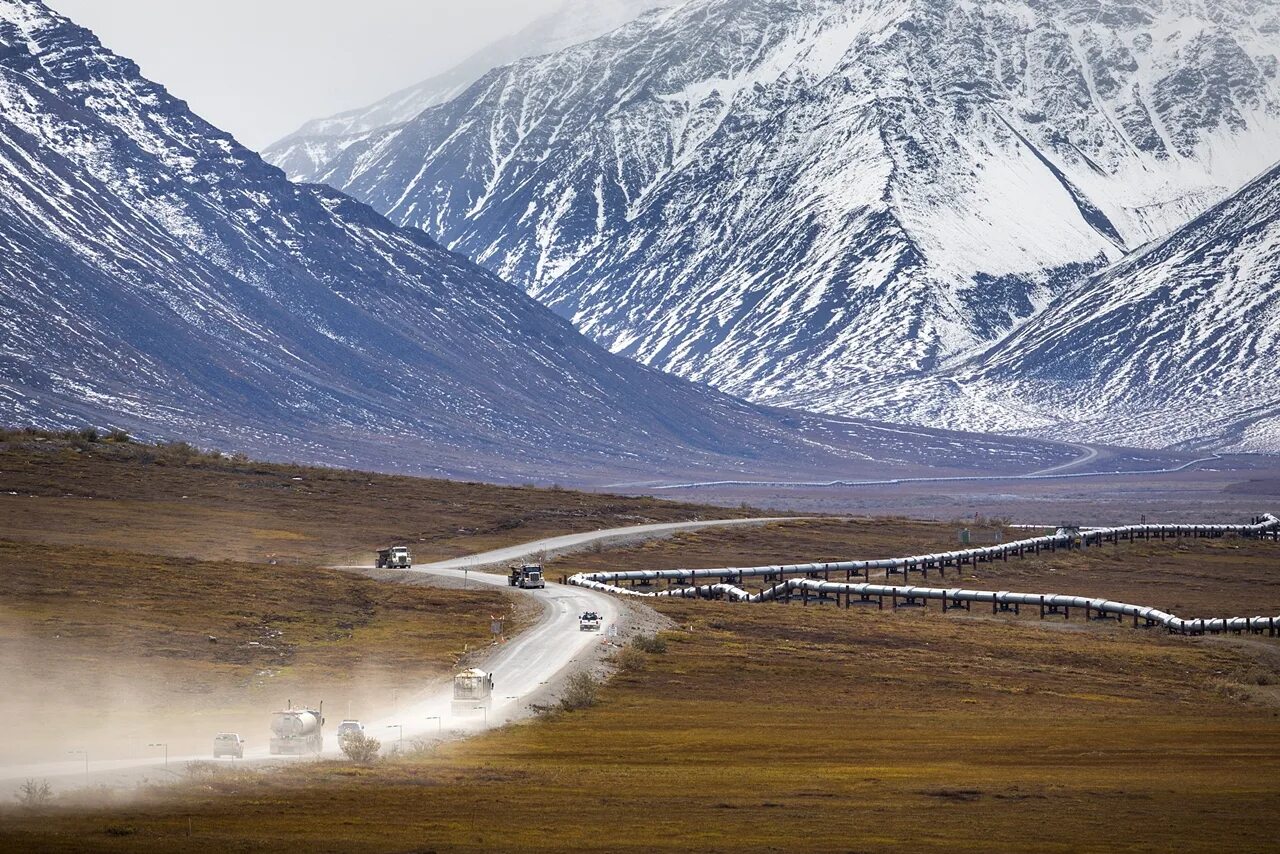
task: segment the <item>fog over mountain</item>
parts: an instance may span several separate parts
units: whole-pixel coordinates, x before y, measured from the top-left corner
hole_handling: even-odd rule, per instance
[[[392,94],[367,106],[307,122],[300,129],[265,148],[262,155],[296,180],[314,181],[343,150],[366,138],[372,132],[409,121],[428,108],[454,98],[490,70],[525,57],[554,52],[615,29],[652,9],[674,5],[682,0],[562,0],[554,8],[514,34],[499,39],[447,71]]]

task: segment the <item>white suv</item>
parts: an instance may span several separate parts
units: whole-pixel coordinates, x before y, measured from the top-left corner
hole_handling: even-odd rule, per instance
[[[215,736],[213,744],[213,755],[215,759],[225,756],[242,759],[244,754],[244,741],[237,733],[220,733]]]
[[[351,719],[345,719],[339,723],[337,730],[337,735],[339,739],[345,736],[355,734],[361,734],[365,731],[365,727],[359,720]]]

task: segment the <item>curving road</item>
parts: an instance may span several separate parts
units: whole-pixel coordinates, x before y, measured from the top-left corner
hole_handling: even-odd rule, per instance
[[[616,598],[593,591],[548,582],[546,589],[520,592],[545,603],[539,621],[477,662],[493,674],[494,686],[493,698],[485,712],[455,716],[451,710],[451,685],[444,681],[425,688],[398,712],[383,712],[364,720],[368,734],[382,741],[386,750],[402,738],[407,743],[416,738],[473,731],[500,725],[528,714],[526,705],[586,659],[591,647],[604,642],[620,613]],[[123,759],[94,759],[91,755],[87,768],[82,756],[52,762],[0,767],[0,792],[11,792],[27,778],[49,780],[64,789],[81,785],[133,786],[144,780],[164,779],[164,758],[153,749],[148,756]],[[267,745],[268,710],[264,710],[262,733],[247,734],[250,745],[242,761],[252,764],[305,761],[306,757],[271,757]],[[337,757],[340,753],[336,735],[336,715],[327,715],[324,757]],[[579,631],[578,615],[589,610],[597,612],[603,621],[601,633]],[[178,774],[188,762],[211,760],[210,754],[168,756],[169,771]],[[473,572],[466,583],[506,587],[506,576]],[[419,568],[410,571],[463,579],[463,570]]]
[[[415,568],[431,571],[457,570],[501,565],[531,558],[547,559],[584,550],[598,544],[658,538],[680,532],[721,527],[748,526],[810,518],[792,516],[788,517],[765,517],[738,519],[703,520],[669,523],[657,523],[598,530],[546,538],[480,553],[421,565]],[[367,566],[346,568],[373,568]]]
[[[494,696],[485,713],[455,716],[451,710],[451,685],[445,681],[426,687],[403,708],[364,719],[368,733],[390,747],[403,736],[404,741],[446,733],[466,733],[500,725],[528,714],[527,705],[548,694],[559,680],[591,658],[591,647],[605,642],[620,613],[619,600],[602,592],[548,582],[544,590],[515,591],[543,602],[543,612],[537,623],[502,645],[477,663],[494,677]],[[507,588],[506,575],[467,571],[535,556],[564,554],[600,543],[650,539],[683,531],[794,520],[800,516],[663,523],[600,530],[542,539],[505,548],[418,566],[406,572],[448,577],[461,582]],[[165,779],[164,758],[152,749],[146,757],[99,759],[90,756],[87,768],[82,756],[68,757],[46,763],[0,766],[0,792],[11,792],[26,779],[49,780],[64,789],[82,785],[131,786],[146,780]],[[305,757],[272,757],[267,749],[267,709],[263,715],[263,732],[251,734],[243,761],[253,764],[305,761]],[[580,632],[577,617],[588,609],[602,616],[602,632]],[[168,756],[169,771],[176,776],[188,762],[211,760],[210,754]],[[323,756],[339,756],[336,734],[336,716],[329,715]]]
[[[1032,476],[1045,476],[1089,464],[1099,457],[1100,451],[1097,447],[1073,443],[1067,443],[1081,452],[1081,456],[1067,462],[1031,473]]]

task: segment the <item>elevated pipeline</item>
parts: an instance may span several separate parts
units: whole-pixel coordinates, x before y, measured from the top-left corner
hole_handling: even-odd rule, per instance
[[[847,608],[856,594],[862,603],[875,596],[882,608],[884,597],[911,602],[941,600],[944,608],[990,602],[995,610],[1017,609],[1024,605],[1040,607],[1042,613],[1069,613],[1072,608],[1084,610],[1086,616],[1132,618],[1134,625],[1161,626],[1175,633],[1267,632],[1274,637],[1280,629],[1280,617],[1229,617],[1188,619],[1148,606],[1053,593],[1025,593],[895,585],[830,581],[830,572],[869,575],[870,569],[883,570],[889,574],[955,567],[1057,549],[1096,546],[1111,542],[1192,537],[1213,538],[1229,535],[1280,539],[1280,518],[1268,513],[1246,524],[1189,525],[1147,524],[1071,531],[963,550],[875,560],[698,569],[646,570],[577,574],[566,580],[574,585],[627,596],[692,598],[718,598],[751,603],[774,601],[800,593],[807,603],[810,593],[822,600],[844,596]],[[619,586],[617,582],[653,582],[662,580],[691,585],[659,591],[638,591]],[[756,594],[740,586],[746,577],[778,582]],[[701,578],[717,582],[704,585],[691,584]]]

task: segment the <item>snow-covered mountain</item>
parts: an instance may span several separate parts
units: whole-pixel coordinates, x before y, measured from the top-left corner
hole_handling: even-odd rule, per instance
[[[565,0],[560,6],[523,29],[486,47],[448,71],[392,94],[374,104],[308,122],[297,131],[265,148],[262,157],[286,171],[293,180],[312,181],[343,150],[368,136],[370,132],[409,121],[427,108],[447,101],[460,94],[490,70],[526,57],[554,52],[609,32],[653,9],[673,5],[682,0]]]
[[[842,413],[863,412],[861,386],[939,369],[983,348],[1093,271],[1179,226],[1257,175],[1274,160],[1280,132],[1280,7],[1268,0],[692,0],[583,44],[496,70],[455,98],[348,148],[321,179],[368,202],[399,223],[422,229],[530,292],[615,352],[751,399]]]
[[[925,467],[1026,468],[1064,454],[1058,446],[880,426],[764,410],[610,355],[523,293],[413,230],[398,228],[369,208],[326,187],[299,185],[199,117],[83,30],[34,0],[0,0],[0,423],[48,426],[118,426],[147,436],[170,436],[282,458],[437,474],[586,481],[628,473],[645,479],[693,474],[903,471]]]
[[[940,377],[858,390],[867,406],[908,419],[975,429],[1021,430],[1035,434],[1154,447],[1221,448],[1258,452],[1280,452],[1280,165],[1166,239],[1141,250],[1081,286],[986,353]]]

